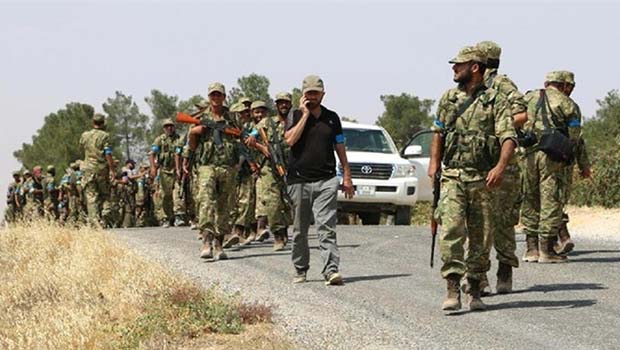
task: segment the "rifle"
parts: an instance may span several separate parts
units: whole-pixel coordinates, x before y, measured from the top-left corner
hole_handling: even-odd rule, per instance
[[[271,169],[275,178],[281,185],[281,195],[282,199],[288,208],[292,208],[292,200],[286,189],[286,172],[283,154],[279,132],[276,127],[272,124],[273,143],[269,139],[263,127],[259,131],[261,138],[267,147],[269,154]]]
[[[433,197],[431,219],[431,233],[432,237],[431,248],[430,267],[433,268],[434,264],[434,250],[436,239],[438,224],[435,218],[435,213],[438,203],[440,196],[440,186],[441,172],[440,170],[435,173],[433,180]]]
[[[193,116],[183,112],[178,112],[176,118],[176,122],[197,125],[202,125],[215,131],[219,131],[215,135],[216,143],[221,143],[221,133],[232,136],[237,138],[241,138],[243,131],[238,128],[229,126],[224,123],[212,120],[207,118],[197,119],[193,117]]]

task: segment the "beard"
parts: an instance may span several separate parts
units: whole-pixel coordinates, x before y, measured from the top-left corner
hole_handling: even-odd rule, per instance
[[[291,108],[289,107],[278,108],[279,115],[285,117],[287,116]]]

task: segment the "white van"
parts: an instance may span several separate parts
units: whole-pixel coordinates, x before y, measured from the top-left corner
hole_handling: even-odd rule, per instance
[[[355,195],[353,199],[346,199],[342,190],[338,194],[338,206],[341,211],[358,214],[364,224],[371,225],[379,224],[381,213],[394,215],[394,224],[399,225],[409,225],[411,210],[417,199],[417,187],[416,168],[407,160],[401,157],[394,143],[388,133],[381,127],[375,125],[346,122],[342,122],[348,161],[350,166]],[[342,168],[337,158],[337,174],[342,182]]]

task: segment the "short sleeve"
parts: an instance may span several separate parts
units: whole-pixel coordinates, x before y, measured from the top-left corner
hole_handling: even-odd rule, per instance
[[[345,142],[345,138],[343,133],[342,126],[339,116],[335,113],[333,115],[333,122],[334,144],[344,144]]]

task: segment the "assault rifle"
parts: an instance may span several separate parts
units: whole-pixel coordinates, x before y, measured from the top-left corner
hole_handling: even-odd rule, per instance
[[[221,133],[232,136],[240,139],[243,133],[241,129],[227,125],[224,123],[216,121],[206,118],[198,119],[193,117],[193,116],[183,112],[178,112],[176,118],[176,122],[197,125],[202,125],[215,131],[217,131],[215,134],[216,143],[221,143]]]
[[[431,217],[431,233],[432,237],[431,248],[430,267],[433,268],[434,264],[434,254],[435,246],[438,224],[435,218],[435,212],[438,205],[439,200],[440,196],[440,186],[441,172],[440,170],[435,173],[433,180],[433,197]]]
[[[273,140],[269,140],[264,128],[260,128],[259,133],[261,138],[268,150],[272,172],[277,182],[281,183],[281,197],[285,204],[290,208],[292,208],[292,200],[286,189],[286,171],[283,152],[281,145],[281,136],[276,127],[272,125]]]

